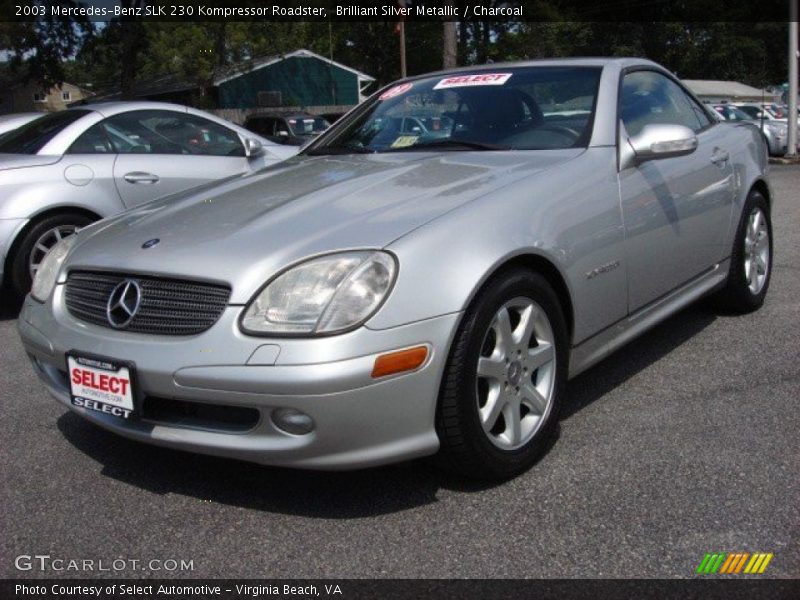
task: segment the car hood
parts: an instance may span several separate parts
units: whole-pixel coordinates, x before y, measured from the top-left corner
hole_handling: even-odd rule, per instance
[[[231,304],[245,304],[262,285],[284,267],[310,256],[347,249],[381,248],[409,232],[467,202],[580,155],[582,149],[553,151],[499,152],[403,153],[312,157],[299,156],[274,167],[199,190],[157,200],[119,216],[101,222],[81,234],[67,261],[69,269],[97,269],[226,282],[232,286]],[[143,243],[158,238],[158,244],[143,250]]]
[[[59,161],[62,156],[54,155],[38,155],[16,154],[0,154],[0,170],[25,168],[50,165]]]

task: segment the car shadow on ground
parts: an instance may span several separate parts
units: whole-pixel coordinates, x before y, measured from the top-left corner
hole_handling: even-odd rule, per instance
[[[158,494],[179,494],[210,502],[264,511],[318,518],[359,518],[397,512],[437,502],[437,491],[444,489],[470,493],[488,489],[500,483],[489,484],[470,481],[437,468],[433,459],[423,459],[396,465],[352,472],[321,472],[267,467],[231,460],[187,453],[134,442],[120,437],[91,424],[72,413],[66,413],[58,419],[58,428],[73,446],[101,465],[103,475]],[[568,400],[563,410],[562,422],[661,358],[712,323],[717,316],[702,305],[676,315],[571,382],[568,387]]]
[[[5,289],[0,286],[0,321],[4,321],[16,319],[19,315],[22,306],[22,302]]]

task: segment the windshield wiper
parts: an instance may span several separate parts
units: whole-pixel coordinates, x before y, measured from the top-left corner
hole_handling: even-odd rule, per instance
[[[391,148],[387,150],[392,152],[397,151],[411,151],[438,148],[465,148],[473,150],[495,151],[498,150],[511,150],[511,147],[472,141],[468,140],[450,139],[443,139],[397,148]]]
[[[361,154],[372,154],[374,151],[364,147],[357,147],[351,146],[339,145],[337,146],[324,146],[305,151],[304,154],[312,156],[329,155]]]

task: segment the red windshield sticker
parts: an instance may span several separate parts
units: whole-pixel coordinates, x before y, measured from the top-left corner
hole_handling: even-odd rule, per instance
[[[445,78],[435,85],[433,89],[441,89],[476,86],[497,85],[504,85],[512,75],[512,73],[481,73],[478,74],[454,76]]]
[[[413,83],[405,83],[393,87],[388,90],[379,96],[379,100],[381,101],[396,97],[405,93],[409,91],[413,87]]]

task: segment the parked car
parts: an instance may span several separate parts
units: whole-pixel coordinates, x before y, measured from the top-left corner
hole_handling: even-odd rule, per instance
[[[40,112],[34,112],[30,113],[16,113],[0,115],[0,139],[5,134],[18,128],[25,124],[30,122],[44,114]]]
[[[243,124],[245,128],[277,143],[299,146],[303,146],[331,126],[325,118],[305,113],[292,113],[288,114],[274,113],[263,113],[248,116]]]
[[[749,123],[758,128],[763,134],[770,156],[782,156],[786,154],[788,141],[788,127],[785,122],[773,119],[760,119],[762,112],[760,108],[749,105],[742,107],[729,104],[714,104],[713,108],[722,120],[735,121]]]
[[[212,190],[161,200],[96,224],[59,243],[43,261],[17,324],[32,366],[52,395],[79,416],[119,434],[143,442],[276,465],[325,469],[360,468],[442,452],[442,460],[469,477],[506,478],[526,470],[547,447],[567,395],[566,382],[652,326],[709,293],[728,310],[745,313],[761,307],[769,286],[773,250],[766,152],[762,135],[753,127],[717,122],[671,73],[647,60],[614,58],[533,61],[472,67],[411,78],[379,91],[300,153],[277,167],[220,184]],[[396,142],[409,134],[382,128],[395,118],[415,114],[420,106],[455,119],[449,138]]]
[[[781,119],[775,116],[775,114],[758,104],[738,103],[730,106],[748,115],[753,121],[758,122],[759,126],[763,132],[769,149],[770,156],[783,156],[786,152],[789,140],[789,126],[787,125],[786,118]]]
[[[235,175],[257,170],[289,157],[298,150],[278,145],[217,117],[185,106],[147,102],[123,102],[89,105],[42,116],[0,139],[0,283],[8,283],[13,293],[24,295],[30,288],[31,281],[44,256],[57,241],[96,220],[163,196]]]

